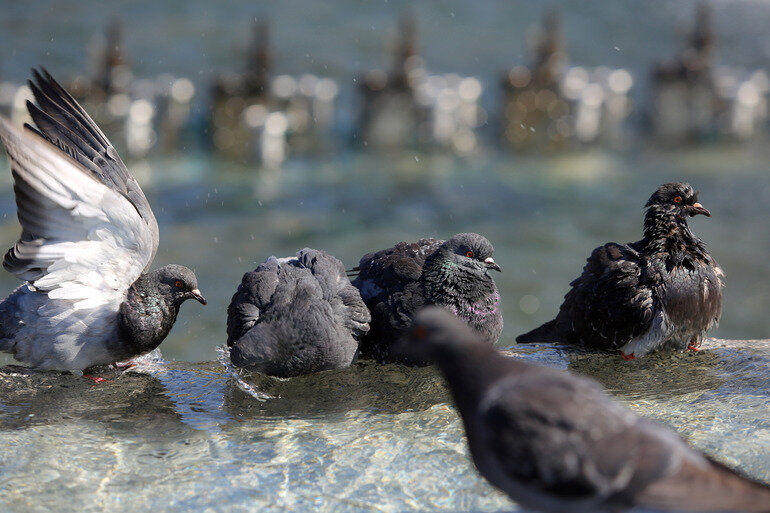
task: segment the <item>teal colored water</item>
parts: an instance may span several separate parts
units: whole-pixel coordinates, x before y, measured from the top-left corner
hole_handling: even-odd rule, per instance
[[[770,342],[770,307],[769,152],[762,144],[746,148],[728,146],[661,152],[636,140],[636,150],[623,153],[588,152],[551,157],[510,155],[489,150],[497,139],[492,126],[482,136],[485,150],[463,160],[428,154],[373,155],[343,151],[316,158],[291,157],[280,171],[267,171],[204,157],[187,148],[185,155],[128,163],[141,182],[160,222],[161,244],[154,265],[176,262],[195,268],[209,306],[186,303],[161,353],[100,385],[66,374],[32,373],[5,365],[0,372],[0,512],[268,511],[513,511],[518,507],[479,477],[469,460],[460,422],[436,371],[359,363],[353,368],[284,381],[252,375],[236,376],[216,359],[225,340],[225,309],[243,273],[271,255],[288,255],[305,246],[325,249],[352,267],[364,253],[421,236],[447,237],[459,231],[477,231],[491,239],[503,272],[495,277],[501,290],[506,325],[499,346],[514,356],[592,376],[634,411],[669,424],[698,448],[755,477],[770,482]],[[116,17],[123,22],[126,53],[138,77],[168,73],[191,78],[196,86],[196,116],[203,119],[210,80],[220,71],[240,69],[253,18],[271,20],[275,73],[317,73],[339,81],[337,131],[349,137],[355,115],[357,76],[374,67],[386,67],[398,15],[412,2],[307,2],[114,1],[0,2],[0,80],[25,81],[32,66],[44,65],[63,80],[85,72],[90,39]],[[626,363],[613,355],[589,355],[549,346],[513,346],[515,336],[551,318],[593,248],[604,242],[637,240],[641,234],[643,204],[660,182],[689,180],[714,217],[696,217],[690,224],[727,272],[723,319],[712,340],[700,354],[664,354]],[[482,101],[494,126],[501,72],[529,61],[527,33],[549,7],[560,7],[572,65],[627,67],[634,76],[632,123],[641,126],[649,96],[648,74],[653,63],[676,54],[692,21],[696,2],[549,2],[451,0],[416,4],[421,49],[429,71],[479,76],[485,86]],[[754,69],[767,67],[769,6],[758,1],[714,1],[720,63]],[[7,162],[0,161],[0,248],[10,248],[19,234]],[[0,297],[19,285],[8,273],[0,271]]]
[[[579,274],[592,248],[609,241],[627,242],[641,238],[644,203],[659,184],[677,179],[691,182],[713,217],[698,216],[689,222],[694,232],[701,237],[727,274],[722,322],[713,334],[724,339],[770,338],[766,314],[770,309],[770,296],[767,285],[770,275],[770,232],[767,228],[770,182],[763,149],[716,148],[666,153],[640,152],[624,154],[590,153],[551,157],[526,157],[490,152],[466,160],[412,153],[384,156],[350,153],[323,159],[291,159],[282,171],[264,171],[207,158],[174,158],[133,164],[159,220],[162,241],[154,264],[180,263],[194,269],[209,306],[185,303],[176,325],[161,349],[167,358],[194,361],[214,359],[214,347],[225,341],[225,309],[243,274],[271,255],[288,256],[305,247],[324,249],[352,268],[365,253],[424,236],[446,238],[457,232],[474,231],[483,234],[495,245],[495,258],[504,271],[494,276],[501,290],[506,323],[500,345],[510,346],[517,335],[553,317],[571,280]],[[0,186],[0,242],[10,248],[19,233],[12,190]],[[16,284],[15,278],[4,272],[0,274],[0,287],[9,292]],[[10,172],[0,167],[0,177],[8,183]]]
[[[691,224],[727,272],[723,320],[715,335],[729,339],[768,339],[770,233],[766,227],[770,190],[764,151],[722,148],[665,153],[586,154],[536,159],[489,153],[465,160],[418,154],[379,156],[347,153],[321,160],[291,159],[283,171],[268,173],[206,158],[185,157],[130,164],[142,182],[161,225],[161,245],[154,265],[176,262],[194,267],[210,305],[184,304],[175,328],[161,348],[168,362],[152,360],[99,386],[71,375],[25,373],[7,368],[0,375],[0,508],[4,511],[285,511],[511,511],[517,506],[478,477],[467,456],[461,425],[435,370],[367,365],[285,381],[245,374],[240,382],[215,359],[225,339],[225,309],[243,273],[272,254],[287,255],[304,246],[323,248],[352,266],[363,253],[421,235],[444,237],[466,229],[483,233],[495,244],[506,326],[499,346],[510,347],[516,335],[553,316],[570,280],[580,272],[586,256],[601,242],[636,240],[641,233],[643,203],[660,182],[685,179],[701,190],[701,200],[713,216],[693,218]],[[512,346],[511,355],[593,376],[633,410],[673,426],[695,446],[757,478],[770,480],[770,345],[763,341],[714,343],[698,354],[656,356],[626,363],[614,355],[587,355],[547,346]],[[5,167],[0,195],[0,238],[9,248],[19,233]],[[3,272],[0,286],[9,292],[16,282]]]

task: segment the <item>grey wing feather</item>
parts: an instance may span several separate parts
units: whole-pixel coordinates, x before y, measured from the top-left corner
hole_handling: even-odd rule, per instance
[[[393,293],[403,290],[406,285],[415,281],[419,280],[426,258],[436,250],[444,241],[435,239],[421,239],[414,243],[401,242],[390,248],[365,255],[360,259],[359,274],[352,284],[361,291],[362,298],[371,306],[375,301],[385,301]]]
[[[309,269],[321,286],[324,299],[331,302],[335,311],[339,315],[345,327],[353,332],[356,338],[369,331],[369,323],[371,319],[371,315],[363,300],[359,291],[352,285],[347,277],[344,266],[340,260],[323,251],[305,248],[296,253],[299,264]]]
[[[568,333],[572,341],[607,348],[618,348],[633,338],[643,334],[650,329],[658,305],[651,286],[647,268],[639,253],[631,245],[610,243],[595,249],[588,259],[582,275],[571,283],[571,289],[566,295],[556,320],[556,329],[562,333]]]
[[[28,129],[51,142],[87,169],[102,183],[127,198],[134,206],[141,217],[147,224],[152,235],[153,249],[152,258],[157,250],[159,238],[158,226],[150,205],[137,181],[130,173],[113,146],[94,122],[71,95],[45,70],[41,74],[33,69],[34,81],[28,82],[38,105],[27,102],[28,110],[38,129],[28,126]]]
[[[262,313],[270,304],[279,282],[278,272],[279,264],[274,257],[261,264],[253,271],[245,273],[242,280],[228,307],[227,330],[227,345],[232,346],[236,342],[258,322]]]
[[[637,426],[639,420],[631,413],[608,399],[594,383],[554,373],[544,373],[538,377],[500,383],[488,393],[480,408],[485,428],[487,450],[494,454],[506,478],[566,500],[603,501],[612,498],[620,503],[630,501],[630,497],[624,497],[633,488],[644,485],[655,476],[663,474],[670,464],[669,447],[652,442],[645,430]],[[505,482],[496,484],[505,490]]]
[[[366,306],[358,290],[350,284],[341,289],[338,294],[346,313],[345,318],[345,327],[353,331],[357,338],[365,334],[370,330],[371,314],[369,310]]]
[[[81,308],[118,298],[150,263],[153,247],[149,228],[130,201],[99,181],[80,164],[64,155],[59,148],[36,136],[19,130],[4,118],[0,117],[0,134],[10,160],[16,195],[18,215],[23,231],[19,241],[5,256],[4,267],[20,278],[32,282],[36,288],[49,291],[49,297],[89,300],[79,303]]]

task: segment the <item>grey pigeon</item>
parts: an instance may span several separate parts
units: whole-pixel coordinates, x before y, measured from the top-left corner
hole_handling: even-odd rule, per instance
[[[459,233],[447,240],[421,239],[414,243],[401,242],[391,248],[368,254],[361,258],[357,276],[353,283],[361,292],[362,297],[372,313],[371,331],[362,342],[362,355],[373,357],[382,363],[400,363],[410,365],[427,365],[424,361],[417,360],[392,349],[395,343],[411,324],[414,313],[426,305],[445,306],[475,329],[488,344],[494,344],[500,336],[503,326],[499,292],[489,270],[501,270],[492,257],[494,247],[485,237],[474,233]]]
[[[38,127],[22,131],[0,116],[0,135],[10,160],[19,220],[23,231],[17,244],[6,253],[3,266],[25,283],[0,304],[0,350],[13,353],[16,359],[38,369],[76,370],[123,361],[155,349],[171,330],[182,302],[191,298],[206,303],[198,289],[196,277],[189,268],[171,264],[154,271],[148,271],[158,245],[158,225],[144,194],[108,140],[77,102],[45,71],[42,75],[36,71],[30,86],[39,106],[27,103],[28,111]]]
[[[462,418],[472,459],[481,474],[523,507],[548,512],[615,512],[638,507],[660,511],[743,512],[770,512],[770,487],[745,477],[693,449],[670,429],[638,416],[611,398],[594,381],[563,371],[542,367],[517,358],[505,357],[447,312],[439,308],[429,308],[419,313],[410,332],[409,351],[436,363],[445,377]]]
[[[230,358],[235,365],[278,377],[289,377],[348,366],[357,359],[360,337],[369,330],[370,314],[357,289],[352,286],[346,275],[344,266],[339,260],[323,251],[306,248],[301,250],[292,258],[271,257],[254,270],[245,274],[228,308],[227,343],[231,347]]]
[[[605,350],[619,350],[625,359],[640,357],[661,346],[682,350],[688,347],[695,350],[700,346],[705,332],[718,323],[721,313],[723,271],[707,251],[703,242],[691,232],[686,219],[699,214],[711,215],[698,201],[698,193],[687,183],[667,183],[659,187],[646,204],[643,240],[626,244],[610,243],[595,249],[588,259],[581,276],[573,281],[556,318],[517,338],[519,343],[556,341],[571,344],[579,344]]]

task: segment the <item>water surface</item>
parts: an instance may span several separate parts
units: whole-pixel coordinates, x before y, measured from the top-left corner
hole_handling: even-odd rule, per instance
[[[436,371],[362,362],[349,369],[287,380],[244,374],[240,379],[272,397],[255,399],[217,362],[193,364],[150,359],[127,373],[107,375],[109,382],[98,385],[71,375],[25,373],[4,368],[0,380],[6,393],[0,403],[0,501],[4,511],[286,511],[514,511],[518,507],[477,475],[468,458],[461,424]],[[709,341],[699,354],[659,356],[627,363],[614,356],[582,354],[551,346],[524,346],[506,351],[512,356],[592,375],[636,412],[672,425],[695,446],[757,478],[770,480],[767,456],[770,445],[770,383],[766,371],[770,362],[770,342]]]

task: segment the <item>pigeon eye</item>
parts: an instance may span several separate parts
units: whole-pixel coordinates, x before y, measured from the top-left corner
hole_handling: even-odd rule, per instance
[[[469,250],[469,251],[466,252],[465,256],[469,258],[473,258],[474,256],[474,252]]]
[[[677,203],[677,204],[682,202],[682,198],[681,196],[677,196],[674,198],[674,202]]]
[[[413,335],[417,338],[422,339],[426,337],[427,333],[427,331],[425,327],[421,325],[417,325],[413,331]]]
[[[174,284],[176,288],[182,288],[183,284],[180,280],[176,280]]]

